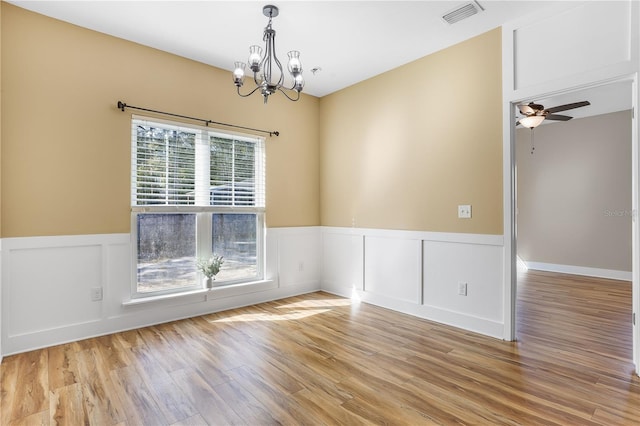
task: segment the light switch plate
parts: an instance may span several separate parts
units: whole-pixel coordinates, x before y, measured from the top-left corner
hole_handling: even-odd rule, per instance
[[[458,218],[462,218],[466,219],[471,218],[471,205],[458,205]]]

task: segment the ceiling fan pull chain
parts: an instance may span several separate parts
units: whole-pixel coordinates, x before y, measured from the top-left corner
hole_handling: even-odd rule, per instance
[[[532,127],[530,135],[530,140],[531,152],[530,152],[533,156],[535,148],[534,143],[534,130]]]

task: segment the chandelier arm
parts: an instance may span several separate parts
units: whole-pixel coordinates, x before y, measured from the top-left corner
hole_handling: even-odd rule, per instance
[[[269,83],[271,78],[271,70],[269,58],[270,58],[270,45],[267,34],[265,28],[265,36],[264,34],[265,44],[264,55],[260,63],[260,69],[262,73],[263,79],[265,82]],[[256,84],[259,85],[257,78],[257,73],[254,73],[254,81],[256,81]]]
[[[250,96],[259,89],[260,89],[260,86],[258,86],[252,90],[252,91],[247,94],[243,95],[240,91],[240,87],[238,85],[237,88],[237,92],[239,96],[244,97],[248,97]]]
[[[253,77],[255,85],[257,86],[255,90],[254,88],[254,91],[258,89],[257,88],[261,87],[261,83],[258,80],[258,73],[254,72]]]
[[[296,83],[295,78],[292,82],[292,83],[291,87],[289,87],[282,85],[282,88],[291,91],[296,91],[297,93],[297,90],[295,90]]]
[[[294,101],[298,101],[300,98],[300,92],[296,91],[295,92],[297,93],[297,97],[295,98],[290,97],[285,91],[282,87],[278,87],[278,89],[276,89],[286,96],[289,100]],[[293,90],[291,89],[286,89],[289,90]]]
[[[277,84],[278,87],[282,87],[284,82],[284,74],[283,67],[276,54],[275,39],[275,31],[272,38],[273,56],[273,58],[278,67],[278,68],[280,72],[280,77]]]

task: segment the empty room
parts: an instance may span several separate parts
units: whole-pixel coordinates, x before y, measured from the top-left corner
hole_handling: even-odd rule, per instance
[[[640,66],[640,3],[633,1],[281,1],[10,1],[0,1],[0,425],[31,425],[488,424],[626,425],[640,423],[640,231],[636,221],[640,194],[637,103]]]

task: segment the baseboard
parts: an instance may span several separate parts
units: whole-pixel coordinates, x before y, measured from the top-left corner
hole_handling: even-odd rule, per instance
[[[459,312],[450,311],[433,306],[416,304],[370,293],[323,283],[322,291],[351,299],[355,301],[363,302],[420,318],[437,323],[455,327],[499,339],[503,338],[504,325],[499,322]]]
[[[569,265],[565,265],[539,262],[531,262],[523,261],[523,263],[527,269],[550,272],[554,272],[593,277],[625,281],[632,281],[632,272],[589,267]]]

